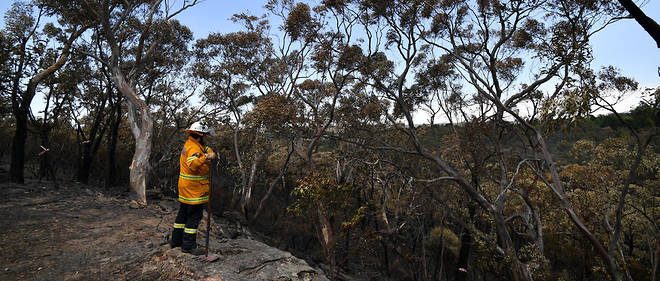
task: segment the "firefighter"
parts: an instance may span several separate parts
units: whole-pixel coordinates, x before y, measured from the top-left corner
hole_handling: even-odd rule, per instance
[[[204,123],[198,121],[192,124],[186,131],[189,135],[180,156],[180,173],[178,181],[178,200],[180,203],[180,207],[174,223],[170,244],[171,248],[180,247],[183,252],[190,253],[194,255],[198,255],[202,254],[200,249],[197,249],[196,237],[197,229],[202,218],[205,205],[209,199],[209,172],[211,165],[211,160],[216,158],[214,151],[204,143],[204,138],[209,135],[214,135],[214,131]]]

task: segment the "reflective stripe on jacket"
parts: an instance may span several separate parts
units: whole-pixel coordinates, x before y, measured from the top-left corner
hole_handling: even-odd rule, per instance
[[[204,147],[190,136],[185,143],[180,156],[180,174],[178,182],[178,191],[179,195],[178,200],[183,203],[193,205],[202,204],[208,202],[209,194],[209,179],[208,179],[210,164],[207,160],[205,153],[212,151],[209,147]]]

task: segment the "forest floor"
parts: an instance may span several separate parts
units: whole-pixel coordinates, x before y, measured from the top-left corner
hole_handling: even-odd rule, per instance
[[[165,242],[172,214],[158,205],[141,208],[122,198],[104,195],[81,186],[72,185],[56,190],[49,186],[33,182],[21,186],[5,182],[0,184],[5,199],[0,203],[0,240],[2,244],[0,254],[0,280],[123,280],[134,279],[139,272],[143,262]]]
[[[75,183],[67,184],[56,190],[49,185],[30,180],[24,186],[10,183],[0,176],[0,188],[5,198],[0,204],[0,280],[231,280],[327,280],[320,271],[288,253],[268,246],[251,238],[244,228],[223,218],[215,217],[210,249],[220,256],[220,261],[213,263],[201,263],[191,255],[182,253],[179,248],[171,249],[167,243],[167,237],[179,204],[172,198],[153,199],[144,207],[128,200],[125,194],[112,195]],[[205,224],[201,223],[198,244],[203,242]],[[229,232],[232,239],[220,239],[220,228],[224,229],[223,233]]]

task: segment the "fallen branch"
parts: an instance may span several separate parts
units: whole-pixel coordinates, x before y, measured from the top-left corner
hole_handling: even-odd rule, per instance
[[[259,265],[244,267],[245,268],[240,268],[238,272],[236,273],[240,274],[246,271],[251,271],[255,272],[260,270],[268,264],[271,263],[282,260],[286,259],[286,257],[279,257],[281,258],[277,258],[263,261],[258,264]]]

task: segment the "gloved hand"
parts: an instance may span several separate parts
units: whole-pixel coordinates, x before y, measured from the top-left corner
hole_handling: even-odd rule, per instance
[[[207,159],[214,159],[216,158],[216,154],[212,151],[208,153],[207,154]]]
[[[215,152],[213,150],[209,149],[208,149],[206,153],[204,154],[206,154],[206,158],[211,160],[216,158],[217,156]]]

